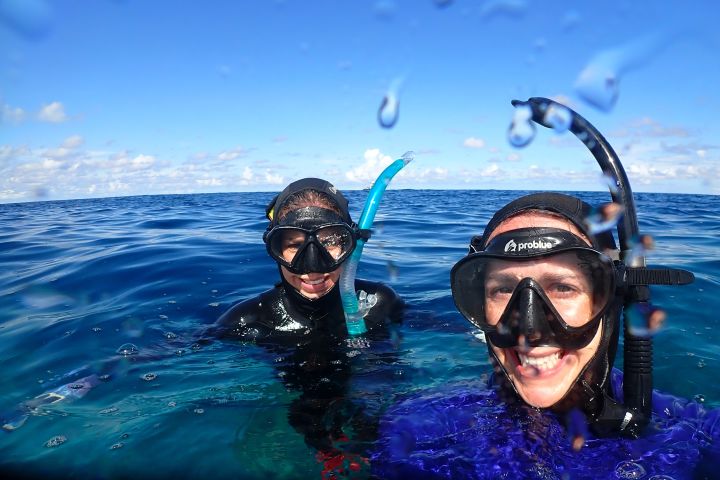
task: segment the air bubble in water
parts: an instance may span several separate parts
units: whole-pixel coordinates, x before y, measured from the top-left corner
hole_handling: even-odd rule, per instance
[[[629,461],[625,461],[618,464],[615,469],[615,474],[618,479],[640,479],[646,476],[646,471],[643,466],[637,463]]]
[[[544,123],[551,126],[556,132],[561,133],[566,132],[571,126],[573,118],[571,111],[562,105],[554,104],[550,104],[544,115]]]
[[[117,353],[124,356],[128,356],[138,354],[139,350],[137,346],[131,343],[127,343],[122,345],[116,350],[116,354]]]
[[[585,222],[589,229],[591,234],[595,234],[607,231],[615,227],[620,219],[624,210],[623,206],[617,203],[611,202],[602,205],[598,208],[592,210],[590,214],[585,220]]]
[[[522,105],[515,108],[515,110],[511,124],[508,130],[508,141],[514,146],[520,148],[526,146],[533,140],[536,131],[535,126],[532,121],[532,111],[530,106],[526,105]]]
[[[146,381],[152,381],[156,379],[157,377],[158,376],[154,373],[150,372],[151,373],[147,373],[142,376],[142,379]]]
[[[67,441],[66,437],[62,435],[58,435],[51,438],[45,443],[45,447],[49,448],[53,448],[58,446],[66,442]]]

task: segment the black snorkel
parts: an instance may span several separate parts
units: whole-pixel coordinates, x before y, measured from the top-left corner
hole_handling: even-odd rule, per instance
[[[650,334],[644,335],[631,332],[627,312],[629,307],[636,306],[642,311],[650,311],[650,284],[663,285],[678,285],[691,283],[694,279],[693,273],[684,270],[665,268],[648,269],[644,255],[633,252],[633,242],[639,238],[639,229],[634,199],[627,176],[619,158],[609,143],[591,123],[568,107],[543,97],[534,97],[525,101],[513,100],[512,105],[516,107],[530,107],[532,121],[548,128],[554,128],[546,117],[549,107],[565,109],[572,115],[568,129],[586,145],[600,166],[604,174],[614,182],[614,188],[610,189],[612,200],[623,207],[624,211],[617,228],[621,263],[625,268],[624,274],[625,288],[623,292],[625,312],[623,324],[624,346],[624,358],[623,405],[606,397],[601,411],[593,420],[595,429],[602,433],[617,432],[634,437],[638,436],[650,420],[652,413],[652,338]]]

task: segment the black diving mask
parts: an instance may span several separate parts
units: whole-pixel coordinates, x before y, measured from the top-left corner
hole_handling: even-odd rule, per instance
[[[337,213],[324,208],[311,206],[292,211],[273,227],[265,232],[263,238],[268,252],[272,258],[295,274],[318,273],[328,273],[337,269],[349,256],[355,248],[359,233],[356,226],[347,224]]]
[[[566,349],[584,348],[594,338],[603,316],[615,298],[617,273],[614,263],[609,257],[590,247],[580,238],[568,231],[554,228],[524,228],[503,233],[493,238],[483,250],[479,250],[475,240],[471,246],[471,253],[456,264],[451,271],[451,288],[454,301],[461,314],[484,331],[491,344],[500,348],[550,346]]]

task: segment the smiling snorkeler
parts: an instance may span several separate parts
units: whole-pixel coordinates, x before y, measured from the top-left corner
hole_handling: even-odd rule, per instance
[[[624,213],[617,225],[618,249],[610,222],[601,229],[589,221],[595,210],[581,199],[561,193],[535,193],[517,198],[497,211],[479,236],[472,237],[468,254],[453,266],[450,277],[452,295],[459,313],[483,332],[494,370],[491,379],[410,395],[389,409],[381,423],[382,436],[372,462],[379,478],[673,478],[716,478],[713,468],[720,460],[720,410],[706,410],[699,404],[652,391],[652,324],[639,332],[628,327],[629,312],[645,312],[652,320],[649,285],[681,285],[693,282],[692,272],[664,267],[649,268],[632,244],[639,236],[633,196],[622,165],[607,141],[584,119],[572,111],[571,131],[583,141],[618,189],[610,191],[614,203]],[[547,99],[535,98],[514,104],[530,106],[533,120],[545,126],[545,111],[560,105]],[[612,369],[623,329],[624,371]]]

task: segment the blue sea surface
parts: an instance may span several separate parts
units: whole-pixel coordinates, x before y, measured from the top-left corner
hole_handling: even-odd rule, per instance
[[[246,342],[199,342],[199,334],[233,304],[262,292],[279,280],[277,266],[267,255],[262,239],[265,207],[273,193],[230,193],[220,194],[148,196],[0,205],[0,366],[0,414],[15,427],[0,434],[0,470],[50,478],[320,478],[323,466],[301,435],[288,425],[288,407],[299,394],[279,377],[277,367],[287,359]],[[475,382],[491,373],[486,348],[454,307],[449,288],[449,269],[466,253],[470,237],[480,233],[494,211],[523,192],[493,191],[390,190],[385,195],[360,264],[358,278],[387,282],[408,304],[402,323],[386,346],[348,348],[347,362],[354,373],[346,394],[369,412],[379,414],[399,396],[448,383]],[[700,401],[710,408],[720,406],[720,382],[716,381],[720,355],[720,196],[635,194],[641,232],[654,238],[654,248],[647,252],[648,263],[688,269],[696,274],[695,284],[681,287],[653,287],[653,302],[667,313],[666,325],[655,335],[655,388],[671,394]],[[65,385],[60,401],[36,406],[25,419],[21,405]],[[358,218],[367,192],[349,191],[352,217]],[[610,201],[607,192],[580,192],[580,196],[594,205]]]

